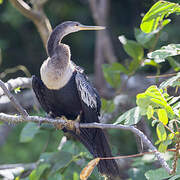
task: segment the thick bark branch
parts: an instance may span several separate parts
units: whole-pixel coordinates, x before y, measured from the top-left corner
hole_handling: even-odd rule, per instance
[[[74,122],[75,129],[76,128],[91,128],[110,129],[118,129],[127,130],[132,132],[138,136],[142,139],[143,143],[145,143],[149,148],[150,149],[155,152],[155,155],[159,161],[159,162],[163,168],[164,167],[166,171],[170,174],[171,172],[171,170],[166,162],[159,151],[156,148],[148,139],[142,132],[133,126],[119,125],[110,124],[94,123],[82,123]],[[13,123],[26,122],[34,122],[40,124],[45,123],[49,123],[54,125],[57,127],[58,124],[65,126],[66,126],[67,123],[68,122],[62,119],[57,119],[47,118],[35,116],[29,116],[25,117],[21,116],[15,116],[2,113],[0,113],[0,121],[5,122]]]
[[[52,28],[48,18],[46,16],[43,10],[43,4],[47,1],[43,1],[41,3],[39,0],[35,1],[32,1],[32,8],[25,2],[22,0],[9,0],[15,8],[19,10],[23,15],[33,21],[33,22],[36,26],[39,32],[45,48],[46,48],[46,43],[50,34],[52,30]]]

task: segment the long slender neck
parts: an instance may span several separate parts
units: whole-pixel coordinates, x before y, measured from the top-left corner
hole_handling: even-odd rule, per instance
[[[59,25],[54,29],[49,38],[47,44],[47,49],[49,57],[53,57],[52,56],[55,52],[56,49],[59,44],[59,42],[60,44],[62,39],[66,34],[67,36],[67,32],[66,31],[61,24]]]

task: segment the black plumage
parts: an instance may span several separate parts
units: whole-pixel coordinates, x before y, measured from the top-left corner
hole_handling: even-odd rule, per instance
[[[42,65],[43,73],[41,73],[41,79],[33,75],[32,86],[37,98],[41,105],[44,110],[48,113],[54,118],[64,116],[68,119],[75,120],[79,114],[80,116],[80,123],[86,123],[99,122],[99,119],[101,104],[100,98],[96,90],[88,80],[84,73],[82,69],[70,61],[70,56],[68,46],[64,46],[61,42],[62,37],[69,33],[81,30],[80,27],[87,27],[75,22],[65,22],[55,28],[50,37],[48,43],[48,50],[50,58],[48,60],[45,65]],[[80,128],[80,134],[72,130],[64,129],[62,130],[67,131],[70,133],[83,143],[84,145],[94,157],[112,157],[111,151],[106,138],[104,134],[103,130],[95,128],[93,129]],[[118,168],[115,160],[101,160],[98,166],[100,173],[110,176],[118,176],[119,174]],[[52,73],[58,73],[51,78],[55,79],[53,83],[57,83],[58,84],[61,79],[67,77],[67,72],[70,72],[69,78],[67,82],[61,87],[60,85],[56,85],[51,88],[48,83],[49,77],[42,77],[42,76],[46,76],[45,69]],[[57,71],[53,67],[51,72],[51,61],[56,65]],[[72,74],[69,70],[67,71],[68,68],[72,68]],[[80,28],[78,30],[72,28]]]

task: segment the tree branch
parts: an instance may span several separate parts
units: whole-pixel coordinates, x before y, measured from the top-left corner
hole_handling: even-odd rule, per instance
[[[142,140],[149,148],[150,149],[155,152],[155,155],[157,158],[162,167],[164,167],[166,171],[170,174],[171,174],[171,170],[166,162],[159,151],[156,148],[148,139],[142,132],[133,126],[119,125],[110,124],[94,123],[82,123],[74,122],[75,129],[76,128],[91,128],[110,129],[117,129],[128,130],[134,133],[142,139]],[[55,125],[55,126],[59,124],[65,126],[66,126],[67,123],[68,122],[62,119],[54,119],[45,117],[31,116],[24,117],[22,116],[15,116],[2,113],[0,113],[0,121],[5,122],[15,123],[24,122],[33,122],[41,124],[42,123],[47,123]]]
[[[9,0],[13,6],[17,9],[26,17],[33,21],[33,22],[36,26],[40,34],[41,38],[43,42],[44,47],[46,48],[46,43],[49,36],[52,30],[51,24],[50,24],[49,20],[45,14],[43,10],[43,6],[45,2],[46,4],[46,0],[42,1],[38,0],[30,2],[32,3],[32,8],[25,2],[22,0]]]
[[[19,78],[13,79],[8,80],[5,84],[6,88],[10,91],[14,90],[14,89],[19,87],[22,88],[31,88],[31,84],[32,80],[31,78],[21,77],[17,77]],[[4,91],[2,91],[4,90],[0,88],[0,97],[4,95],[5,95]]]
[[[0,80],[0,87],[2,88],[4,92],[8,97],[11,101],[11,102],[16,109],[21,113],[21,115],[25,117],[29,115],[28,114],[22,107],[12,94],[10,93],[3,82],[3,81]]]

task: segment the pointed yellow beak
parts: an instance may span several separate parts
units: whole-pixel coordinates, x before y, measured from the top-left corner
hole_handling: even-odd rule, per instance
[[[79,30],[102,30],[106,28],[103,26],[90,26],[82,25],[77,26],[79,27]]]

